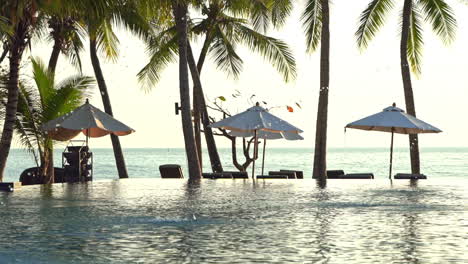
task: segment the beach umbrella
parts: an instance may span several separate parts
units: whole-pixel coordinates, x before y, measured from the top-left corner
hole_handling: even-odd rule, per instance
[[[302,130],[275,116],[270,113],[265,109],[259,106],[259,103],[256,103],[256,106],[250,108],[245,111],[212,124],[209,126],[215,128],[221,128],[232,131],[230,133],[250,133],[254,138],[254,155],[252,171],[252,177],[255,177],[255,161],[258,156],[258,141],[259,133],[267,132],[280,134],[281,133],[285,133],[290,136],[290,134],[298,134],[303,132]]]
[[[119,136],[125,136],[136,131],[90,104],[86,99],[86,103],[72,111],[46,123],[40,128],[47,133],[52,139],[63,141],[69,140],[77,136],[81,131],[86,137],[86,144],[88,144],[88,137],[101,137],[109,134],[113,134]]]
[[[435,133],[443,132],[441,130],[413,116],[406,113],[401,109],[397,108],[394,102],[393,105],[382,110],[383,111],[348,124],[347,124],[345,128],[350,128],[374,131],[391,132],[390,160],[389,177],[391,179],[392,167],[393,145],[393,139],[394,133],[403,134]]]
[[[272,140],[280,139],[293,140],[303,140],[304,138],[300,135],[296,133],[284,132],[277,133],[264,131],[259,131],[257,135],[257,137],[263,139],[262,163],[262,176],[264,172],[265,154],[266,143],[267,139]],[[247,132],[229,131],[228,134],[235,137],[250,137],[254,136],[252,132]]]

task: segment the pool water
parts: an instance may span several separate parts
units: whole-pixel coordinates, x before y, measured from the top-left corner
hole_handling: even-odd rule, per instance
[[[314,180],[265,180],[254,182],[250,180],[203,180],[198,183],[190,183],[186,180],[130,179],[110,181],[97,181],[84,184],[55,184],[51,186],[26,186],[12,193],[0,193],[0,263],[468,263],[468,179],[427,180],[412,184],[406,180],[329,180],[325,188],[319,188]]]

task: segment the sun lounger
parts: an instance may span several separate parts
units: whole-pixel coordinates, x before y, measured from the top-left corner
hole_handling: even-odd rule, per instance
[[[303,173],[303,171],[293,170],[280,170],[280,172],[295,172],[296,174],[296,178],[298,179],[302,179],[304,178]]]
[[[338,179],[346,174],[344,172],[343,170],[327,170],[327,178],[330,179]]]
[[[394,179],[427,179],[427,176],[423,174],[411,174],[399,173],[394,176]]]
[[[349,174],[342,175],[337,179],[374,179],[374,177],[373,173],[353,173]]]
[[[237,179],[248,179],[248,174],[247,172],[233,171],[225,171],[222,173],[230,173],[232,176],[232,178]]]
[[[233,179],[233,177],[231,173],[228,173],[224,172],[222,173],[202,173],[202,177],[204,178],[211,179]]]
[[[284,175],[256,175],[257,179],[288,179],[288,176],[283,174]]]
[[[296,172],[292,171],[269,171],[268,175],[286,175],[288,179],[294,179],[298,178],[296,176]]]
[[[161,176],[161,178],[165,179],[168,178],[184,178],[183,173],[181,169],[181,166],[176,164],[164,164],[166,165],[161,165],[160,164],[159,169]]]

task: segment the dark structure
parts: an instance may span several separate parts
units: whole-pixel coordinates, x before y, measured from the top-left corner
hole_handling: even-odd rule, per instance
[[[62,154],[62,166],[64,170],[64,178],[63,182],[79,182],[92,181],[93,177],[93,153],[89,151],[89,147],[84,145],[82,146],[78,146],[68,145]]]
[[[160,165],[159,168],[160,174],[162,179],[169,178],[184,178],[182,170],[180,165],[174,164],[167,164],[163,165]]]
[[[423,174],[413,174],[397,173],[394,177],[394,179],[412,179],[416,180],[417,179],[427,179],[427,176]]]
[[[19,180],[20,181],[22,185],[28,185],[43,184],[45,179],[41,172],[42,168],[38,167],[33,167],[25,170],[21,173]],[[64,169],[62,168],[56,168],[55,166],[54,171],[54,182],[57,183],[63,183],[64,181]]]

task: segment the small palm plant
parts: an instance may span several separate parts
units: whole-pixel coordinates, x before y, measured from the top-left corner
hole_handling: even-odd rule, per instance
[[[41,125],[62,115],[73,110],[83,104],[88,92],[94,84],[94,79],[87,76],[77,75],[69,77],[57,84],[55,83],[53,75],[48,69],[46,65],[38,58],[31,59],[33,74],[33,85],[24,82],[19,85],[19,97],[17,113],[17,117],[14,128],[21,144],[34,155],[36,162],[42,169],[42,173],[45,177],[45,183],[53,183],[53,145],[54,141],[44,132],[40,129]]]

